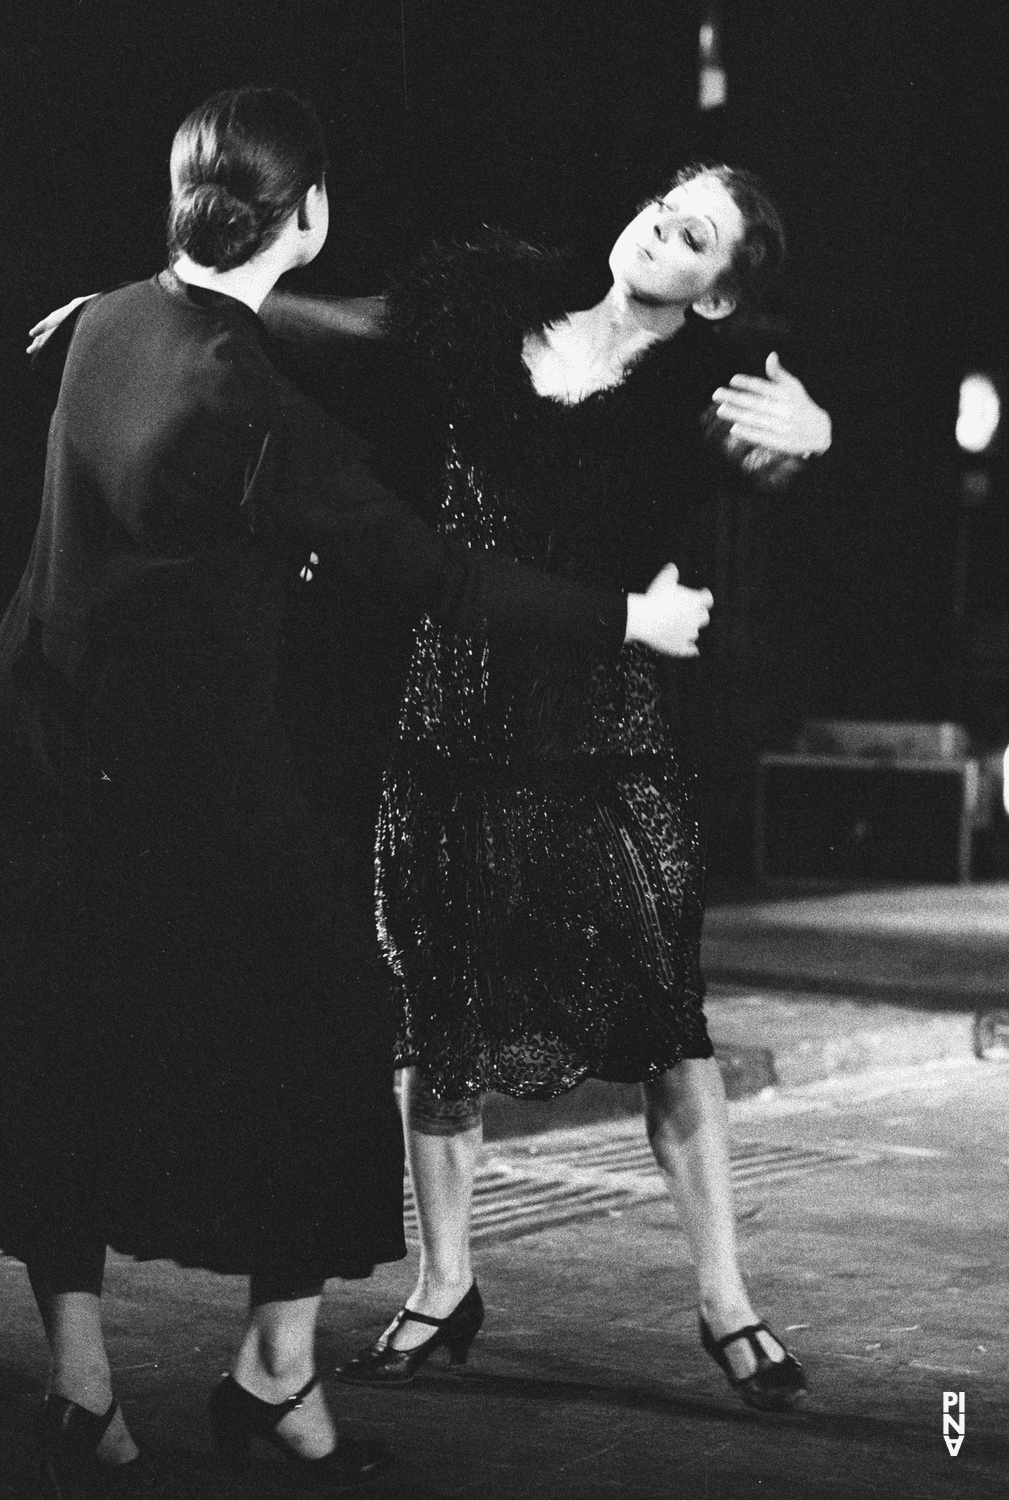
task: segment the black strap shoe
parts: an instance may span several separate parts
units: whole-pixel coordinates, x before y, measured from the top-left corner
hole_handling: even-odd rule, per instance
[[[215,1451],[224,1464],[240,1473],[248,1472],[251,1460],[251,1441],[254,1437],[273,1446],[298,1465],[301,1478],[325,1491],[336,1492],[369,1482],[388,1470],[392,1463],[391,1453],[383,1442],[339,1436],[335,1448],[327,1455],[314,1459],[297,1454],[276,1430],[285,1415],[299,1408],[318,1381],[317,1374],[298,1392],[278,1404],[260,1400],[237,1383],[231,1375],[226,1375],[212,1393],[209,1405]]]
[[[700,1317],[701,1344],[723,1371],[730,1384],[749,1406],[762,1410],[785,1410],[807,1393],[807,1380],[801,1365],[763,1321],[740,1328],[717,1340],[705,1319]],[[748,1343],[754,1357],[756,1369],[748,1375],[740,1377],[734,1371],[725,1351],[734,1343],[740,1341]],[[782,1359],[774,1360],[769,1356],[759,1337],[761,1333],[770,1337],[782,1352]]]
[[[336,1372],[336,1378],[344,1383],[378,1385],[396,1385],[411,1382],[420,1368],[438,1348],[446,1348],[451,1366],[465,1365],[471,1346],[484,1322],[484,1306],[475,1280],[466,1295],[447,1317],[438,1319],[402,1307],[386,1332],[372,1345],[362,1350]],[[436,1330],[428,1339],[411,1349],[397,1349],[391,1345],[395,1333],[408,1321],[429,1325]]]
[[[45,1400],[39,1431],[38,1445],[45,1495],[53,1500],[121,1500],[154,1500],[157,1496],[166,1494],[165,1479],[143,1454],[122,1464],[103,1463],[96,1453],[119,1408],[115,1398],[105,1413],[93,1413],[65,1397],[50,1394]]]

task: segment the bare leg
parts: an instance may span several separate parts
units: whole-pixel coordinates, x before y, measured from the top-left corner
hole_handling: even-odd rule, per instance
[[[406,1304],[409,1309],[435,1318],[447,1317],[467,1293],[473,1281],[469,1242],[475,1169],[482,1140],[482,1123],[476,1110],[470,1110],[465,1128],[425,1120],[424,1093],[415,1068],[404,1070],[402,1094],[407,1157],[419,1223],[421,1251],[418,1281]],[[393,1338],[393,1347],[407,1350],[427,1340],[433,1330],[421,1324],[406,1322]]]
[[[48,1394],[61,1396],[95,1414],[105,1414],[112,1402],[111,1370],[103,1338],[100,1297],[94,1293],[79,1291],[52,1294],[42,1283],[33,1279],[33,1287],[52,1354],[48,1387]],[[102,1462],[114,1465],[131,1461],[138,1453],[121,1412],[117,1411],[97,1450],[97,1456]]]
[[[699,1285],[701,1310],[716,1338],[758,1321],[747,1292],[738,1261],[730,1169],[724,1088],[717,1062],[713,1059],[686,1059],[658,1079],[643,1086],[648,1134],[657,1162],[666,1177],[693,1254]],[[727,1353],[738,1378],[752,1373],[757,1364],[746,1342],[730,1344]],[[759,1336],[770,1359],[780,1359],[783,1353],[775,1341]]]
[[[246,1329],[231,1370],[238,1384],[261,1400],[277,1404],[301,1389],[313,1376],[315,1332],[321,1297],[317,1295],[288,1301],[268,1301],[251,1308]],[[296,1454],[309,1459],[322,1458],[336,1446],[336,1431],[319,1384],[307,1395],[302,1406],[284,1416],[276,1431]]]

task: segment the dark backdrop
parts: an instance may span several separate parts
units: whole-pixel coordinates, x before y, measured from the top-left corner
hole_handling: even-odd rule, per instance
[[[959,461],[954,436],[959,380],[967,368],[1005,370],[1009,304],[1004,264],[1009,218],[1006,60],[1009,16],[998,0],[899,7],[779,0],[773,4],[735,4],[728,39],[734,88],[733,147],[775,180],[799,251],[792,269],[805,333],[838,424],[829,503],[806,515],[793,537],[805,567],[795,619],[805,641],[802,698],[814,711],[837,716],[928,718],[964,713],[979,731],[1001,736],[1009,728],[1004,679],[995,696],[964,690],[965,660],[1006,612],[1004,477],[996,468],[993,504],[974,520],[969,597],[970,639],[956,638],[951,613]]]
[[[1000,0],[890,7],[831,0],[722,0],[729,107],[703,116],[696,111],[697,37],[703,6],[690,0],[522,0],[214,0],[25,0],[8,23],[1,120],[0,262],[5,288],[0,393],[7,429],[0,457],[3,597],[15,586],[35,523],[49,393],[31,384],[21,353],[28,323],[70,295],[153,272],[160,266],[171,132],[188,108],[214,89],[244,82],[286,82],[318,103],[334,154],[332,239],[305,282],[354,291],[376,290],[396,263],[429,236],[489,222],[570,245],[599,260],[636,197],[683,157],[719,154],[762,171],[783,206],[793,242],[789,290],[776,311],[791,330],[786,353],[836,418],[836,450],[790,498],[745,515],[729,496],[708,545],[726,619],[706,726],[709,749],[733,738],[744,759],[758,743],[784,743],[803,714],[926,718],[960,713],[991,738],[1008,732],[1005,497],[999,469],[989,507],[974,516],[967,632],[955,632],[951,613],[958,460],[953,439],[958,381],[966,367],[1004,369],[1007,332],[1005,58],[1009,24]]]

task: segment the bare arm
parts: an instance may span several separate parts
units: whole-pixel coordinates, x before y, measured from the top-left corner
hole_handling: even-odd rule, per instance
[[[27,348],[27,354],[33,358],[40,354],[51,338],[66,320],[98,293],[75,297],[64,305],[49,313],[29,330],[30,343]]]
[[[384,337],[385,299],[380,296],[347,298],[272,291],[262,304],[259,315],[271,334],[284,341],[303,344],[358,340],[378,340]],[[28,355],[37,356],[65,321],[96,294],[77,297],[46,315],[29,330]]]
[[[259,316],[272,336],[284,341],[301,344],[325,344],[342,341],[379,340],[385,337],[385,298],[378,296],[353,298],[316,295],[307,295],[274,290],[270,293],[260,307]]]

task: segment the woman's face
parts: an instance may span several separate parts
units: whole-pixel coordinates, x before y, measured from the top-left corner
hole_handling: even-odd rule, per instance
[[[712,311],[718,300],[711,301],[714,285],[730,265],[733,253],[744,232],[743,216],[727,188],[716,177],[702,176],[686,182],[646,205],[624,229],[612,249],[609,264],[616,284],[634,299],[653,305],[686,305],[709,302],[697,309],[719,317],[732,310],[732,302],[720,304],[724,311]]]

